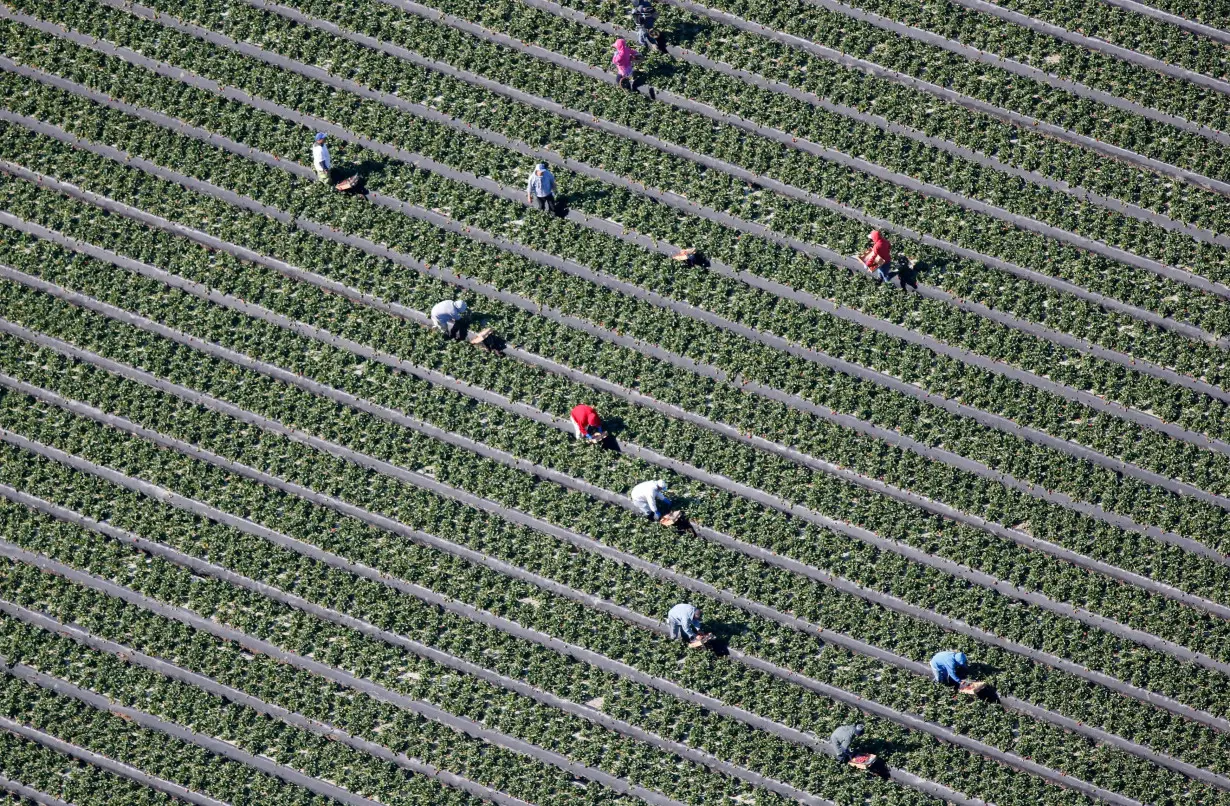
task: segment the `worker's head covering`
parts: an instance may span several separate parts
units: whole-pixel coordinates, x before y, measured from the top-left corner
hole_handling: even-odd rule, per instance
[[[654,480],[653,485],[654,489],[661,491],[665,491],[667,488],[667,483],[663,480]]]
[[[868,239],[876,242],[882,240],[882,235],[879,230],[873,230],[868,234]]]
[[[864,731],[864,727],[863,723],[858,723],[854,725],[854,733],[857,737],[863,735]]]
[[[958,665],[964,666],[967,665],[967,660],[966,656],[963,652],[957,651],[954,656],[954,659]]]
[[[540,172],[547,171],[548,167],[546,162],[539,162],[536,167],[536,171]]]
[[[458,311],[463,313],[467,311],[468,309],[467,303],[463,300],[454,300],[454,304],[456,305]]]
[[[315,141],[318,142],[322,141],[326,139],[326,134],[322,132],[318,132],[315,136]]]

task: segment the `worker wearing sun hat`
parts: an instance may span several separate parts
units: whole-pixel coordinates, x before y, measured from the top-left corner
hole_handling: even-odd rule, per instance
[[[319,180],[323,182],[329,182],[331,177],[331,157],[325,141],[326,137],[325,133],[316,133],[312,150],[312,157],[313,167]]]

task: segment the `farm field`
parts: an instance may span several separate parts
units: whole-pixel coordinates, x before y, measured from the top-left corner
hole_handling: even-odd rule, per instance
[[[657,0],[664,50],[641,47],[631,88],[616,79],[611,43],[636,37],[628,4],[607,0],[0,0],[0,799],[24,806],[702,805],[1230,806],[1230,18],[1214,3],[1171,0]],[[658,478],[694,529],[674,529],[640,513],[631,488]],[[433,305],[465,300],[471,332],[493,330],[495,351],[433,328]],[[982,698],[935,682],[930,658],[945,649],[964,652]],[[693,648],[671,636],[667,611],[690,602],[713,641]],[[892,242],[891,277],[880,284],[861,262],[873,229]],[[526,184],[541,161],[555,176],[556,213],[528,204]],[[590,404],[611,433],[599,447],[576,438],[570,411]],[[834,730],[861,724],[851,752],[877,757],[869,771],[835,759]],[[312,152],[320,132],[333,161],[322,182]]]

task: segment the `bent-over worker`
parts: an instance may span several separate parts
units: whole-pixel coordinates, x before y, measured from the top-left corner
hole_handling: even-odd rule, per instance
[[[865,726],[861,723],[840,726],[831,734],[830,741],[833,746],[835,756],[838,761],[844,763],[850,760],[854,756],[851,747],[855,738],[862,735]]]
[[[319,180],[323,182],[329,182],[331,178],[331,157],[325,141],[326,137],[325,133],[316,133],[312,151],[312,157],[313,167]]]
[[[574,407],[570,412],[570,418],[574,427],[575,438],[593,442],[599,442],[606,438],[605,428],[595,409],[585,404],[581,404]]]
[[[891,246],[878,230],[874,230],[869,233],[868,237],[872,245],[860,258],[868,270],[877,281],[882,282],[886,281],[891,263]]]
[[[670,631],[670,638],[691,642],[701,633],[701,613],[698,609],[687,603],[681,603],[676,605],[668,612],[667,625]]]
[[[930,660],[930,667],[933,673],[934,680],[938,683],[945,685],[959,685],[962,681],[966,672],[967,662],[966,654],[959,651],[944,651],[934,654]]]
[[[654,480],[640,483],[631,489],[630,496],[633,504],[639,512],[652,521],[656,521],[662,516],[658,504],[660,500],[664,505],[669,506],[671,502],[664,494],[667,487],[666,482],[662,480]]]
[[[430,315],[433,326],[442,331],[446,337],[460,339],[464,337],[464,324],[468,309],[467,303],[462,300],[444,300],[434,306],[431,310]]]
[[[553,214],[557,214],[554,192],[555,184],[555,178],[545,162],[539,162],[530,174],[527,184],[527,204],[533,204],[540,210],[547,211]]]

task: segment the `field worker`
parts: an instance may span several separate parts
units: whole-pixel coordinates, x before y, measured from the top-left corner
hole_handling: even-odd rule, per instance
[[[654,480],[640,483],[631,489],[630,496],[633,504],[638,511],[652,521],[658,520],[661,515],[658,504],[660,500],[664,505],[669,506],[671,502],[664,494],[667,487],[666,482],[662,480]]]
[[[548,211],[553,214],[557,214],[554,194],[555,178],[545,162],[539,162],[530,174],[527,184],[527,204],[534,204],[539,210]]]
[[[869,233],[868,238],[871,242],[871,248],[861,256],[861,260],[875,279],[880,282],[888,280],[888,273],[891,262],[891,248],[889,243],[878,230],[874,230]]]
[[[626,85],[628,89],[635,90],[635,85],[632,66],[633,60],[639,57],[638,52],[628,45],[624,39],[620,38],[616,40],[613,46],[614,50],[611,62],[615,67],[618,75],[617,85],[622,86]]]
[[[574,432],[578,440],[582,439],[592,442],[599,442],[605,439],[606,433],[602,422],[595,409],[585,404],[581,404],[574,407],[570,412],[570,418],[574,427]]]
[[[631,15],[636,28],[637,41],[645,48],[657,47],[661,52],[665,52],[665,42],[663,37],[654,33],[656,23],[658,15],[650,0],[636,0],[633,6]]]
[[[831,735],[830,739],[836,759],[840,762],[845,763],[853,757],[851,746],[855,738],[862,735],[864,731],[864,726],[861,722],[856,724],[844,725],[836,729]]]
[[[312,160],[314,169],[319,180],[323,182],[329,182],[331,177],[331,159],[328,147],[325,143],[326,133],[316,133],[312,152]]]
[[[464,329],[463,325],[468,311],[467,303],[462,300],[445,300],[432,307],[430,314],[432,325],[444,333],[446,337],[459,339],[464,337]]]
[[[930,667],[933,673],[934,680],[938,683],[945,685],[959,685],[962,681],[966,671],[967,659],[963,652],[955,651],[944,651],[934,654],[930,660]]]
[[[701,612],[688,603],[681,603],[676,605],[668,612],[667,623],[671,639],[692,642],[701,631]]]

